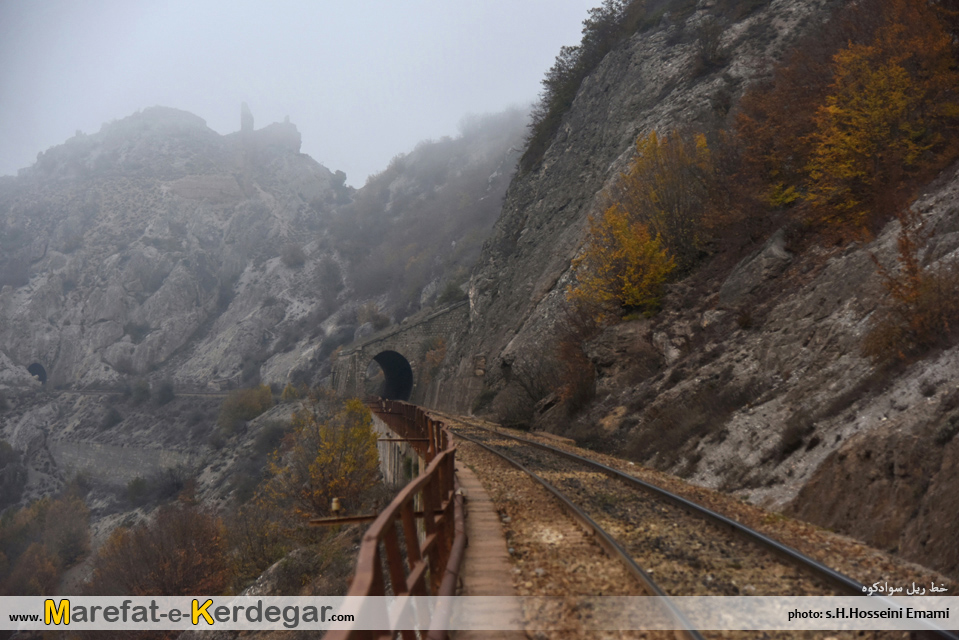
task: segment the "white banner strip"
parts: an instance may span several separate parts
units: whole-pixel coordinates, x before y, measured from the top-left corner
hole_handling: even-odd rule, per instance
[[[343,597],[76,597],[60,596],[50,599],[39,597],[0,597],[0,630],[173,630],[177,629],[262,630],[298,629],[305,630],[352,629],[374,630],[429,629],[433,612],[446,607],[450,613],[444,628],[452,630],[557,630],[555,620],[569,617],[559,611],[573,612],[583,628],[591,630],[669,630],[678,628],[662,598],[648,597],[383,597],[365,598]],[[696,629],[757,631],[774,630],[959,630],[959,598],[952,596],[928,597],[678,597],[670,599]]]

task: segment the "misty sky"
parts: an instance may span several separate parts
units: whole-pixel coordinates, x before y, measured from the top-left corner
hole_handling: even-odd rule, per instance
[[[157,104],[194,112],[219,134],[239,130],[240,102],[249,103],[258,129],[288,115],[303,135],[303,151],[330,168],[346,171],[349,183],[361,187],[367,175],[384,169],[393,155],[411,150],[418,141],[456,134],[461,117],[530,103],[540,91],[540,81],[562,45],[579,43],[582,21],[599,0],[441,0],[254,2],[238,0],[0,0],[0,176],[34,163],[37,153],[64,142],[78,130],[95,134],[102,124]]]

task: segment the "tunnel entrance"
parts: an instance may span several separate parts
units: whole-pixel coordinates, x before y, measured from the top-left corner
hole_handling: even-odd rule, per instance
[[[369,395],[375,395],[386,399],[406,401],[410,399],[413,387],[413,374],[411,366],[407,359],[396,351],[383,351],[375,356],[370,362],[366,370],[365,385],[365,392]]]
[[[28,372],[39,380],[41,384],[45,384],[47,380],[47,373],[44,367],[39,363],[36,362],[31,364],[27,367]]]

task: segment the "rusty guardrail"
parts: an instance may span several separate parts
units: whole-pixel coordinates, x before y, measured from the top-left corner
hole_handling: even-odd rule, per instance
[[[371,409],[402,437],[407,438],[428,463],[424,471],[404,487],[367,530],[361,543],[354,578],[347,595],[363,597],[387,595],[387,579],[392,596],[454,596],[458,572],[466,542],[463,497],[455,488],[455,448],[444,424],[431,418],[419,407],[396,401],[378,400],[370,403]],[[392,638],[394,634],[387,630],[332,630],[325,635],[327,640],[368,640]],[[433,640],[446,638],[445,619],[438,613],[432,620],[428,637]],[[413,640],[418,636],[410,629],[399,632],[405,640]],[[422,516],[422,527],[417,526],[417,516]]]

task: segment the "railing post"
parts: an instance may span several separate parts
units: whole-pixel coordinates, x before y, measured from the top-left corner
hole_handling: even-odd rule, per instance
[[[466,543],[462,497],[455,494],[455,449],[443,423],[433,419],[419,408],[409,404],[382,400],[370,403],[383,420],[404,437],[426,438],[425,459],[427,465],[397,496],[377,518],[364,536],[356,572],[348,596],[383,596],[386,592],[380,543],[386,554],[385,559],[392,591],[396,595],[453,595],[462,554]],[[354,640],[360,638],[388,638],[396,635],[386,631],[350,631],[329,631],[326,637],[332,640]],[[445,637],[443,612],[429,624],[436,629],[429,634],[430,638]],[[406,560],[405,564],[396,521],[400,519],[405,542]],[[416,510],[421,508],[423,537],[421,542]],[[412,640],[416,634],[404,629],[401,634],[404,640]]]

